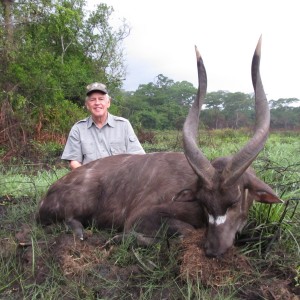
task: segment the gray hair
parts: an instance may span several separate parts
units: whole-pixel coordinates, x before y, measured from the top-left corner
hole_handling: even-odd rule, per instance
[[[105,94],[105,95],[107,98],[107,100],[111,100],[111,96],[110,98],[109,94]],[[87,96],[86,95],[85,102],[87,102],[89,100],[90,96],[91,95]]]

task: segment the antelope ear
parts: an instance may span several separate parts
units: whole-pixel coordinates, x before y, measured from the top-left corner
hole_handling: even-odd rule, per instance
[[[259,202],[264,203],[271,204],[276,203],[280,203],[284,202],[280,199],[274,194],[264,190],[258,190],[250,193],[253,195],[254,195],[254,199]]]
[[[276,203],[281,203],[283,202],[275,193],[270,186],[265,183],[256,177],[255,175],[249,174],[249,181],[246,187],[250,190],[249,191],[256,201],[263,203],[271,204]]]

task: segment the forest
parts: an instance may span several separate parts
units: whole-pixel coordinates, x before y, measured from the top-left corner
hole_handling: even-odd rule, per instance
[[[138,131],[165,130],[181,130],[187,112],[195,97],[197,89],[188,81],[177,82],[159,73],[154,81],[139,86],[136,91],[126,91],[122,89],[122,82],[126,76],[126,69],[123,42],[130,34],[130,28],[125,20],[117,29],[111,25],[111,18],[115,10],[105,4],[99,4],[96,10],[90,12],[86,11],[86,2],[82,0],[61,0],[57,1],[45,0],[22,1],[0,0],[0,18],[2,25],[0,31],[0,66],[1,70],[0,87],[0,156],[11,157],[16,156],[36,142],[52,142],[63,144],[72,124],[88,115],[84,107],[84,95],[86,84],[97,81],[107,84],[112,101],[111,113],[128,118]],[[202,127],[206,129],[239,128],[251,128],[254,120],[253,95],[239,92],[215,91],[207,94],[206,103],[201,115]],[[299,99],[295,98],[269,99],[271,111],[271,130],[300,130],[300,114]]]

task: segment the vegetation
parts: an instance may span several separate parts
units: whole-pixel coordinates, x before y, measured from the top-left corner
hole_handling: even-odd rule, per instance
[[[52,140],[57,139],[63,139],[73,123],[84,116],[82,97],[85,93],[85,87],[88,83],[96,81],[108,83],[111,91],[120,86],[125,73],[125,69],[122,57],[122,41],[129,33],[129,27],[124,23],[117,29],[113,29],[109,22],[113,9],[104,4],[100,4],[92,13],[85,12],[85,0],[79,0],[67,1],[63,0],[55,1],[50,0],[17,2],[9,0],[1,0],[0,5],[0,20],[2,24],[0,32],[0,65],[2,75],[0,81],[0,127],[1,137],[0,142],[6,145],[9,155],[16,155],[32,139]]]
[[[299,296],[300,281],[299,210],[300,179],[299,144],[300,115],[299,99],[270,99],[272,130],[285,130],[281,133],[272,133],[265,148],[253,165],[259,176],[273,187],[286,203],[270,206],[255,204],[251,210],[249,221],[239,239],[237,257],[236,263],[225,267],[224,271],[231,271],[224,281],[220,280],[219,273],[211,280],[200,277],[205,273],[211,276],[217,261],[209,260],[199,266],[191,257],[205,261],[201,254],[201,247],[193,242],[194,252],[188,253],[178,240],[165,240],[147,249],[136,246],[134,236],[124,237],[121,244],[105,244],[114,235],[115,231],[100,231],[92,227],[87,229],[88,240],[80,244],[62,225],[56,225],[44,230],[35,224],[34,217],[38,202],[51,184],[69,171],[59,158],[71,125],[87,115],[83,107],[85,87],[90,82],[99,81],[107,84],[112,98],[111,112],[129,118],[135,128],[146,151],[182,151],[181,127],[197,90],[189,81],[175,82],[161,74],[151,83],[140,85],[136,91],[122,91],[122,84],[126,71],[123,54],[122,42],[131,32],[125,21],[118,29],[110,25],[113,8],[101,3],[92,13],[85,10],[85,0],[38,0],[28,1],[0,0],[0,11],[0,133],[0,299],[239,299],[274,299],[273,295],[286,299]],[[247,140],[254,122],[253,95],[223,91],[208,93],[205,106],[201,113],[200,145],[208,159],[234,153]]]
[[[127,92],[124,96],[125,107],[120,106],[120,112],[126,117],[133,121],[133,123],[147,129],[180,129],[182,126],[189,107],[194,100],[197,90],[188,82],[176,82],[160,74],[157,77],[156,82],[145,85],[140,85],[136,91],[132,92]],[[209,129],[252,127],[254,123],[255,112],[254,111],[254,99],[252,94],[245,94],[240,92],[234,93],[223,91],[212,92],[207,94],[205,102],[205,106],[201,113],[201,118],[202,126]],[[271,129],[278,129],[291,130],[300,128],[300,118],[299,120],[300,107],[291,106],[291,104],[297,104],[300,100],[294,98],[290,99],[270,100],[271,114]]]
[[[63,145],[72,124],[87,115],[83,107],[85,90],[85,86],[91,82],[98,81],[107,84],[113,100],[110,109],[112,113],[121,115],[129,119],[137,130],[168,130],[181,129],[188,110],[196,95],[196,88],[187,81],[178,82],[159,74],[154,81],[147,84],[141,84],[136,91],[122,91],[122,85],[126,72],[124,60],[122,42],[130,33],[130,29],[125,21],[117,29],[110,24],[114,9],[102,3],[92,12],[86,11],[85,0],[64,0],[54,1],[50,0],[17,2],[13,0],[0,0],[0,19],[1,25],[0,36],[0,158],[23,157],[36,142],[56,142]],[[237,128],[251,128],[254,122],[253,95],[237,92],[217,91],[208,93],[204,110],[201,114],[202,127],[210,129]],[[270,99],[272,129],[295,130],[300,128],[300,115],[299,99],[290,98],[288,99]]]
[[[105,244],[115,234],[114,230],[100,231],[92,227],[87,229],[88,239],[82,243],[78,241],[61,225],[54,225],[45,230],[35,224],[34,217],[38,203],[50,184],[68,172],[68,169],[61,165],[54,166],[55,157],[50,159],[51,163],[39,163],[31,164],[27,162],[1,166],[0,187],[0,214],[1,218],[0,231],[0,299],[201,299],[272,299],[271,294],[284,299],[296,299],[300,294],[299,285],[300,237],[298,228],[300,223],[300,185],[299,136],[296,132],[272,133],[264,150],[259,156],[254,165],[259,177],[272,186],[286,203],[270,206],[256,203],[252,208],[247,225],[238,239],[236,259],[232,268],[236,265],[243,268],[231,270],[230,274],[223,280],[220,276],[229,271],[228,266],[218,275],[205,281],[201,272],[209,273],[216,261],[209,259],[206,265],[196,266],[193,260],[200,255],[199,245],[192,249],[195,255],[187,255],[179,239],[164,240],[148,249],[137,246],[133,236],[124,236],[120,244]],[[228,130],[201,131],[200,145],[205,153],[210,159],[236,151],[247,140],[249,133],[245,131]],[[181,135],[175,131],[155,131],[155,143],[142,145],[149,151],[155,150],[182,151]],[[191,270],[197,270],[196,278]],[[192,268],[188,273],[187,267]]]

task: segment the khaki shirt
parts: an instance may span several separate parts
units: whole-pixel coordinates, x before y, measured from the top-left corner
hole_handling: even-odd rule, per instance
[[[71,129],[61,159],[70,161],[73,160],[77,161],[83,164],[90,162],[99,158],[125,153],[134,154],[143,154],[145,153],[130,123],[127,119],[108,114],[107,122],[102,128],[98,128],[94,122],[91,116],[76,123]]]

